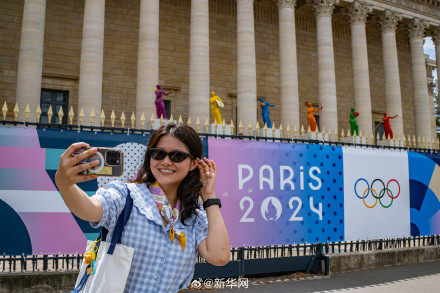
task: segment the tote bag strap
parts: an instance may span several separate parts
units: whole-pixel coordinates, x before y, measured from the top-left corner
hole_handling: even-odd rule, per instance
[[[124,209],[118,217],[117,221],[112,237],[110,246],[107,253],[112,255],[117,243],[121,243],[121,237],[123,229],[128,220],[130,216],[133,204],[133,200],[130,195],[130,191],[126,185],[127,193],[128,191]],[[75,289],[70,292],[72,293],[77,293],[81,291],[89,276],[86,272],[84,274],[80,281],[78,285]],[[97,239],[102,239],[96,244],[99,248],[100,241],[106,241],[106,239],[108,232],[107,228],[102,227],[101,232]],[[91,266],[89,265],[86,267],[88,268]]]

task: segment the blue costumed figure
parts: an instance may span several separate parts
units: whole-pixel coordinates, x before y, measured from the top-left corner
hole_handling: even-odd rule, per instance
[[[267,107],[274,107],[274,105],[272,105],[268,102],[264,101],[264,98],[260,98],[261,104],[260,104],[262,111],[263,124],[264,123],[266,123],[268,128],[272,128],[271,121],[269,115],[269,108]]]

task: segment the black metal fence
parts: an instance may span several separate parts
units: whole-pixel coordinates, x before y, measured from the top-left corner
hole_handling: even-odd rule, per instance
[[[209,264],[201,257],[197,258],[195,278],[210,278],[214,275],[220,277],[241,276],[298,271],[321,272],[320,260],[324,260],[325,255],[330,254],[391,250],[401,248],[420,247],[440,245],[440,235],[423,236],[389,239],[385,239],[308,244],[284,245],[274,246],[231,248],[231,260],[225,267],[215,267]],[[0,255],[0,273],[11,272],[61,271],[79,269],[83,261],[83,254],[44,255]]]

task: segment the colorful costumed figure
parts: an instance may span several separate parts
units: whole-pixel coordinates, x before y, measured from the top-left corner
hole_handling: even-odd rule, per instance
[[[162,95],[168,95],[172,93],[173,91],[167,93],[160,88],[160,85],[156,85],[157,90],[155,92],[156,98],[155,102],[156,108],[157,117],[159,120],[162,116],[164,118],[162,119],[167,119],[167,114],[165,108],[164,102],[162,98]]]
[[[274,105],[272,105],[268,102],[266,102],[265,103],[264,98],[260,98],[261,103],[260,106],[262,110],[262,113],[263,123],[267,124],[267,125],[268,128],[272,128],[271,121],[269,117],[269,111],[268,107],[274,107]]]
[[[393,134],[389,120],[392,119],[396,118],[399,115],[392,116],[394,117],[387,116],[387,113],[383,113],[384,117],[383,116],[382,122],[384,123],[385,137],[387,140],[389,136],[392,140],[393,138]]]
[[[356,135],[359,136],[359,128],[357,123],[355,119],[355,117],[359,116],[359,113],[355,111],[355,108],[351,108],[350,117],[349,123],[350,122],[351,133],[352,137],[355,131],[356,133]]]
[[[317,109],[314,108],[311,102],[308,102],[307,105],[307,118],[309,126],[311,131],[314,132],[316,131],[317,125],[316,120],[313,114],[314,112],[318,112],[324,108],[322,107],[321,107]]]
[[[222,117],[219,109],[224,107],[224,105],[220,97],[217,96],[216,97],[214,92],[211,92],[210,102],[211,104],[211,112],[213,120],[218,124],[222,124]]]

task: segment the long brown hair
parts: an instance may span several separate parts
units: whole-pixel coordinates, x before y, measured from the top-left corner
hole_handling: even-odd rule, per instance
[[[188,149],[190,154],[195,158],[202,158],[203,152],[203,145],[196,131],[191,127],[181,124],[170,123],[161,127],[153,133],[148,143],[147,150],[144,158],[144,162],[136,177],[132,182],[140,184],[147,183],[153,184],[156,180],[150,169],[150,160],[151,158],[148,153],[148,148],[154,148],[162,137],[166,135],[170,135],[180,140]],[[202,184],[200,180],[198,167],[189,172],[179,185],[177,192],[178,198],[182,204],[181,219],[182,223],[196,213],[196,209],[199,208],[197,204],[200,189],[202,188]]]

